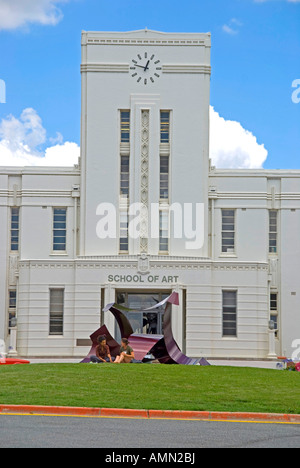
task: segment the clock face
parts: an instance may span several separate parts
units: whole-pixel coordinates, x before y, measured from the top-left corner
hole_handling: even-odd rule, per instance
[[[146,52],[145,53],[137,54],[136,58],[132,59],[130,69],[131,76],[139,83],[146,85],[152,83],[161,76],[162,70],[161,63],[159,59],[153,54]]]

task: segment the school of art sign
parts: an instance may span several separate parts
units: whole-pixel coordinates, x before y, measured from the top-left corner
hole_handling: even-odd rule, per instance
[[[107,279],[109,283],[134,283],[157,284],[167,284],[178,283],[179,276],[171,275],[146,275],[144,276],[140,274],[130,275],[110,274]]]

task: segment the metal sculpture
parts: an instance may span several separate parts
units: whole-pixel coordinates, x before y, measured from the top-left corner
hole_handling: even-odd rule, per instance
[[[152,335],[134,334],[131,325],[124,312],[132,312],[133,310],[115,303],[107,305],[104,309],[104,313],[109,310],[114,316],[120,329],[121,337],[127,338],[131,347],[133,348],[135,354],[136,362],[150,362],[148,356],[153,356],[152,360],[156,360],[163,364],[172,364],[195,365],[207,366],[210,365],[205,358],[197,359],[188,357],[182,353],[173,335],[171,323],[171,319],[172,305],[179,305],[179,300],[178,293],[174,292],[169,296],[155,306],[138,311],[145,313],[165,305],[163,335]],[[92,341],[92,346],[88,356],[81,362],[84,363],[90,362],[90,356],[95,354],[97,344],[97,336],[104,335],[113,357],[117,355],[121,346],[110,334],[106,326],[104,325],[93,333],[90,337]]]

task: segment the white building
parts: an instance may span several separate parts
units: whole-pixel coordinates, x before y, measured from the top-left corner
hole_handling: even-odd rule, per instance
[[[294,341],[300,338],[300,286],[297,272],[300,259],[300,171],[234,170],[217,170],[209,165],[210,43],[210,34],[172,34],[144,30],[125,33],[82,32],[82,76],[81,157],[77,168],[0,168],[0,338],[15,352],[24,357],[49,356],[84,357],[90,348],[89,335],[103,323],[115,334],[115,322],[111,314],[102,312],[104,305],[117,301],[134,308],[148,307],[173,290],[179,292],[180,306],[173,309],[173,332],[180,346],[190,357],[225,358],[266,358],[274,353],[269,348],[269,319],[276,324],[276,354],[292,356]],[[162,315],[160,311],[155,315],[130,314],[135,332],[161,333]],[[130,230],[138,218],[139,236]]]

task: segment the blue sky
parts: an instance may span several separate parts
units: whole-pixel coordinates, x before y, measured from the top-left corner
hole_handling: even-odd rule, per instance
[[[274,169],[300,169],[300,103],[293,102],[291,94],[299,92],[291,84],[300,78],[300,1],[276,0],[188,0],[184,1],[172,0],[146,2],[141,0],[27,0],[24,11],[24,0],[0,0],[0,78],[6,82],[6,103],[0,103],[0,140],[6,141],[11,153],[16,146],[14,134],[22,146],[40,154],[55,145],[63,146],[68,141],[80,145],[80,103],[81,81],[80,72],[81,50],[81,30],[123,31],[147,28],[167,32],[212,32],[212,59],[211,104],[218,115],[227,121],[239,122],[243,132],[248,131],[257,139],[257,145],[263,145],[269,154],[262,167]],[[21,116],[25,109],[31,109],[35,112],[28,118],[28,114]],[[28,135],[28,128],[31,124],[31,139]],[[241,145],[247,145],[246,138]]]

